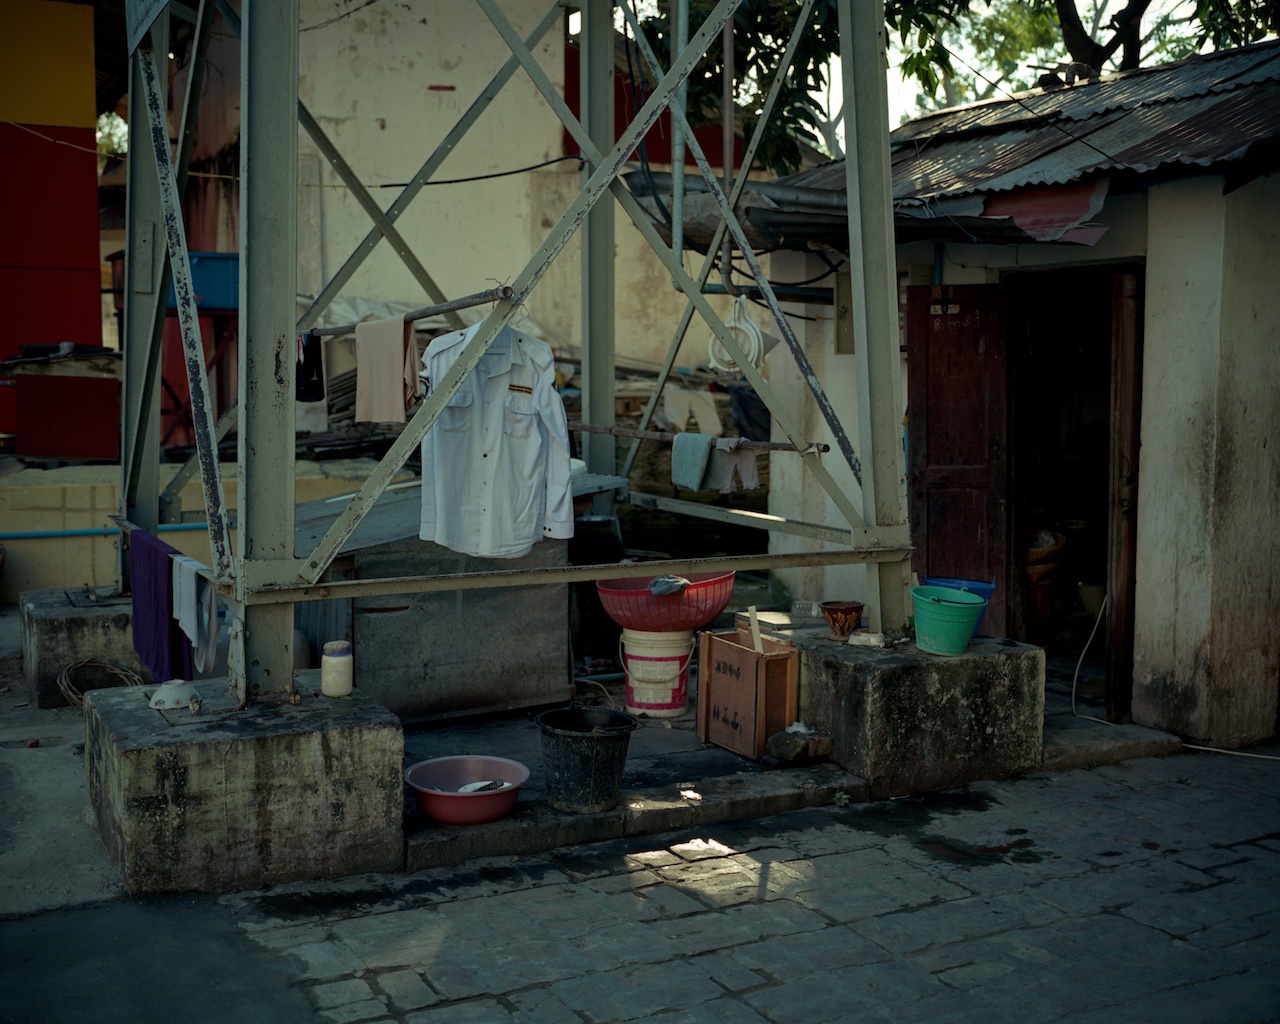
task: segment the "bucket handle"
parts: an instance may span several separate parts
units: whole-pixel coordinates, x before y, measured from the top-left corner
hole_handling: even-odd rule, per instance
[[[940,604],[954,605],[969,608],[978,607],[970,602],[960,602],[939,597],[930,594],[925,600]],[[974,593],[966,588],[961,588],[962,591],[968,593]]]
[[[623,641],[620,635],[618,642],[618,662],[623,668],[626,675],[626,665]],[[688,660],[687,665],[692,662],[693,655],[697,648],[698,638],[696,630],[687,656]],[[664,683],[679,678],[681,671],[677,662],[677,668],[673,674],[660,680],[654,680],[654,682]]]

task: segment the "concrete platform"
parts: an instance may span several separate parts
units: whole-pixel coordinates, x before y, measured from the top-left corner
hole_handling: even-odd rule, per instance
[[[398,859],[390,871],[461,863],[489,853],[532,854],[616,836],[655,834],[682,827],[845,801],[860,802],[871,798],[866,780],[833,764],[773,770],[697,740],[692,704],[681,718],[648,721],[632,735],[618,811],[602,815],[573,815],[552,811],[546,803],[539,734],[531,711],[439,723],[403,732],[403,764],[397,762],[391,787]],[[31,699],[21,675],[19,615],[12,605],[0,607],[0,818],[6,825],[0,832],[0,914],[20,914],[117,898],[123,892],[120,870],[97,835],[97,820],[86,817],[85,725],[77,708],[39,709]],[[429,757],[469,752],[506,754],[529,765],[533,772],[511,817],[490,825],[448,826],[426,821],[401,783],[400,768]],[[1133,725],[1109,726],[1072,713],[1074,656],[1047,659],[1042,760],[1025,774],[1111,764],[1132,758],[1181,754],[1178,737]],[[1080,673],[1079,715],[1101,716],[1101,661],[1096,652]],[[620,681],[583,686],[593,699],[621,703],[624,694]],[[312,851],[328,849],[322,837],[304,844]],[[124,693],[118,690],[94,695],[93,702]],[[188,727],[164,725],[165,731],[188,732]]]
[[[867,780],[873,800],[938,791],[976,781],[1005,778],[1037,768],[1042,764],[1046,658],[1042,649],[1001,638],[979,637],[960,656],[944,657],[922,652],[911,642],[884,649],[837,644],[824,635],[796,631],[791,638],[800,652],[800,719],[831,738],[834,761]]]
[[[124,672],[140,676],[144,682],[153,681],[133,650],[131,623],[132,599],[116,596],[114,587],[64,588],[26,591],[20,595],[18,608],[21,624],[21,655],[28,692],[37,708],[67,707],[68,701],[58,684],[58,675],[69,666],[76,666],[71,684],[76,692],[126,685]]]
[[[153,686],[91,691],[85,698],[85,754],[89,805],[107,854],[130,893],[231,891],[290,881],[332,878],[373,871],[397,871],[403,866],[402,791],[403,738],[399,719],[366,695],[337,700],[318,696],[318,670],[299,674],[300,703],[256,701],[241,711],[231,702],[224,679],[198,685],[203,703],[197,714],[188,709],[160,711],[148,707]]]

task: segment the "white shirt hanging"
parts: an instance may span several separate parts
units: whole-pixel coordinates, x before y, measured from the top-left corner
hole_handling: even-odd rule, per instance
[[[540,538],[569,539],[573,534],[573,508],[567,423],[562,400],[554,388],[555,370],[552,350],[548,344],[505,326],[422,440],[422,496],[420,538],[473,556],[513,558],[525,555]],[[428,389],[445,376],[481,324],[435,338],[422,357]]]

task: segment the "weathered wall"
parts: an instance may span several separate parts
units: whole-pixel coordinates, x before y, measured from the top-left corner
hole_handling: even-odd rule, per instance
[[[1280,617],[1277,463],[1273,437],[1280,408],[1277,356],[1276,225],[1274,214],[1280,183],[1264,178],[1224,197],[1221,177],[1153,188],[1146,310],[1134,670],[1134,719],[1229,748],[1274,734],[1278,675],[1276,620]]]

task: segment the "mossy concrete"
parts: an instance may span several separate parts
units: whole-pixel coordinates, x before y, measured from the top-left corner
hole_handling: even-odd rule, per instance
[[[69,703],[58,684],[58,677],[64,668],[75,666],[68,674],[69,683],[78,694],[93,689],[124,686],[127,678],[110,666],[125,670],[150,683],[151,677],[134,652],[131,627],[132,605],[131,598],[115,596],[114,588],[98,588],[25,590],[19,598],[23,672],[31,700],[41,709],[63,707]]]
[[[961,656],[945,657],[923,653],[909,642],[885,650],[837,644],[819,635],[796,633],[793,640],[800,653],[799,718],[807,725],[831,736],[833,760],[867,781],[873,799],[936,791],[976,781],[1008,777],[1043,766],[1043,742],[1045,657],[1042,649],[1002,639],[978,638]]]
[[[317,671],[299,673],[300,704],[257,702],[236,711],[222,679],[197,684],[204,703],[200,710],[155,711],[147,705],[154,686],[92,691],[85,699],[85,753],[90,810],[108,854],[130,893],[235,891],[286,882],[401,870],[404,862],[403,809],[403,732],[397,717],[357,690],[349,700],[318,696]]]

